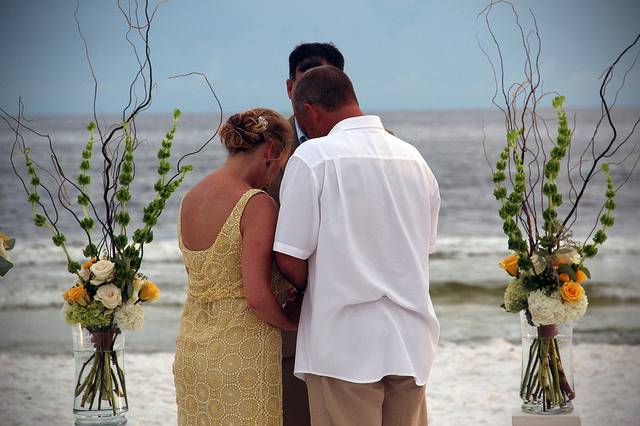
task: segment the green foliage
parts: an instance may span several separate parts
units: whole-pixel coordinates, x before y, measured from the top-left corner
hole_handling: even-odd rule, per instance
[[[552,104],[553,108],[562,108],[565,100],[565,96],[561,96],[563,95],[555,97],[552,101]]]
[[[586,244],[582,249],[582,255],[587,258],[592,258],[596,256],[598,252],[598,250],[595,244]]]
[[[87,231],[91,231],[93,228],[95,223],[93,219],[89,217],[86,217],[80,221],[80,226]]]
[[[116,223],[119,225],[124,227],[128,225],[130,221],[130,217],[129,213],[125,211],[120,211],[122,212],[117,213],[115,219]]]
[[[34,218],[34,222],[36,226],[41,227],[45,226],[46,222],[46,218],[43,215],[39,214],[35,214]]]
[[[70,261],[68,264],[68,272],[73,273],[75,273],[81,269],[81,265],[78,262],[74,261]]]
[[[116,247],[122,250],[123,249],[127,246],[128,240],[126,235],[119,235],[115,240]]]
[[[503,307],[508,312],[517,313],[527,308],[527,300],[529,291],[524,286],[522,280],[518,279],[513,279],[508,285],[504,294],[504,302]]]
[[[78,204],[84,207],[88,206],[89,204],[90,199],[89,198],[86,194],[79,194],[77,198],[77,200]]]
[[[529,292],[537,290],[543,290],[549,293],[557,289],[558,285],[558,281],[557,276],[550,268],[546,268],[542,273],[535,275],[526,276],[522,278],[523,285]]]
[[[54,245],[58,246],[62,246],[64,243],[66,239],[64,235],[59,233],[56,233],[52,238]]]
[[[115,193],[115,197],[120,203],[120,210],[114,216],[115,223],[120,226],[120,235],[114,239],[115,247],[120,251],[124,249],[128,243],[128,239],[126,235],[126,227],[130,222],[130,216],[126,209],[126,205],[132,198],[129,188],[134,179],[134,155],[135,145],[127,123],[122,124],[125,137],[125,150],[122,161],[119,167],[119,187]]]
[[[550,152],[550,158],[544,166],[544,176],[546,180],[543,184],[542,191],[547,199],[547,206],[543,211],[542,215],[544,220],[543,229],[545,232],[545,238],[541,240],[541,246],[550,250],[559,243],[555,237],[561,230],[561,224],[557,221],[558,215],[556,208],[563,204],[563,196],[559,193],[556,181],[560,171],[560,166],[569,149],[571,142],[571,132],[568,125],[567,116],[563,106],[564,102],[564,96],[559,96],[553,99],[552,104],[556,111],[558,122],[558,131],[556,139],[556,144]]]
[[[10,261],[5,258],[0,256],[0,277],[6,275],[9,271],[9,270],[13,268],[14,264]]]
[[[109,326],[111,322],[110,316],[105,315],[106,308],[99,301],[91,300],[85,307],[78,304],[73,304],[67,307],[66,308],[64,316],[65,321],[70,324],[75,324],[79,323],[89,329]]]
[[[576,281],[576,273],[578,269],[579,268],[572,266],[574,265],[563,264],[558,267],[558,274],[562,274],[562,273],[566,274],[570,277],[572,281]]]
[[[89,185],[91,182],[91,177],[87,175],[83,174],[82,174],[78,176],[77,180],[79,184],[81,187],[85,187]]]
[[[186,174],[192,170],[192,165],[187,165],[180,167],[178,174],[169,179],[171,150],[177,127],[177,122],[181,114],[179,110],[174,110],[172,128],[163,140],[157,155],[159,180],[154,186],[155,196],[143,212],[143,227],[135,231],[132,236],[127,236],[126,227],[133,221],[125,206],[133,199],[129,188],[135,176],[134,152],[137,146],[127,123],[123,123],[124,143],[124,151],[121,158],[110,158],[115,167],[113,171],[117,177],[114,185],[107,189],[117,201],[111,215],[102,222],[89,215],[89,206],[92,205],[88,190],[92,180],[89,174],[95,139],[93,130],[97,129],[96,123],[91,122],[85,127],[89,133],[89,139],[82,153],[79,163],[79,173],[76,178],[79,191],[76,199],[84,214],[78,221],[81,228],[87,233],[89,240],[83,251],[85,258],[98,258],[102,250],[118,265],[116,282],[123,283],[130,295],[133,291],[132,280],[142,262],[142,245],[151,242],[154,238],[152,229],[156,224],[169,199],[183,182]],[[81,265],[70,257],[66,247],[66,238],[49,219],[48,212],[42,204],[39,189],[43,185],[37,173],[37,166],[30,156],[31,149],[25,146],[23,150],[25,165],[28,175],[26,180],[28,200],[32,207],[33,219],[36,226],[49,228],[53,232],[52,240],[55,245],[61,247],[66,255],[69,272],[76,273],[81,269]],[[70,317],[88,326],[99,327],[109,325],[105,323],[99,324],[87,318],[82,319],[82,315],[91,315],[94,310],[103,306],[93,304],[87,308],[75,306]],[[93,244],[90,233],[98,222],[106,227],[102,229],[104,238],[99,244]],[[112,224],[120,226],[120,235],[111,235]],[[86,289],[90,296],[95,293],[95,288],[91,287]],[[96,317],[103,318],[101,313]],[[43,215],[37,210],[41,208]]]
[[[609,165],[605,163],[602,165],[602,169],[607,177],[607,188],[605,193],[604,212],[599,218],[600,228],[595,233],[592,238],[593,242],[592,244],[586,244],[582,249],[583,256],[587,258],[593,258],[598,252],[597,246],[602,245],[607,240],[606,229],[613,226],[615,222],[615,219],[613,213],[616,207],[615,199],[616,191],[611,174]]]
[[[526,178],[521,158],[518,152],[517,141],[518,136],[524,133],[524,129],[508,131],[507,138],[507,143],[501,152],[500,157],[496,164],[496,170],[493,175],[494,189],[493,195],[500,203],[499,215],[503,222],[503,230],[508,239],[508,248],[521,254],[521,258],[526,258],[527,245],[522,236],[521,230],[517,225],[517,217],[521,210],[524,199],[524,195],[526,188],[525,184]],[[509,193],[507,187],[502,183],[506,181],[507,175],[507,163],[510,157],[512,157],[516,167],[516,171],[513,181],[513,191]]]
[[[83,255],[88,258],[90,258],[97,257],[98,253],[97,248],[94,244],[89,244],[84,248],[83,253]]]
[[[166,176],[171,168],[170,164],[168,160],[171,155],[172,142],[174,138],[177,126],[177,122],[181,112],[175,109],[172,128],[166,135],[157,154],[159,160],[157,170],[160,179],[154,183],[155,196],[143,210],[143,227],[134,231],[133,238],[134,243],[141,245],[151,242],[153,238],[152,228],[156,225],[159,217],[162,213],[167,202],[173,194],[183,182],[186,174],[192,171],[192,166],[188,165],[180,167],[179,173],[176,179],[166,182]]]

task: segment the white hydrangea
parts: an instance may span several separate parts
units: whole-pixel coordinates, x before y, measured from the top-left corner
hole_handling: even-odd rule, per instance
[[[142,307],[140,305],[132,303],[128,303],[123,305],[115,311],[114,317],[116,322],[120,329],[124,330],[133,331],[138,329],[144,324],[144,315]]]
[[[558,324],[557,316],[564,310],[559,292],[555,292],[548,296],[541,290],[531,291],[528,297],[528,308],[531,314],[532,320],[536,326]]]
[[[536,326],[558,324],[576,321],[585,314],[588,303],[586,295],[579,302],[574,304],[563,302],[562,298],[559,291],[554,292],[548,296],[541,290],[537,290],[530,293],[528,299],[528,308],[531,314],[532,320]]]
[[[581,318],[586,312],[588,301],[586,293],[579,302],[574,304],[570,303],[563,303],[564,311],[564,322],[570,322],[575,321]]]

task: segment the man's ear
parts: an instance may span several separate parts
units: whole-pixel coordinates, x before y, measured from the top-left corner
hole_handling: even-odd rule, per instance
[[[293,80],[289,79],[287,79],[286,82],[287,93],[290,100],[292,100],[293,92]]]
[[[303,104],[303,108],[305,116],[310,116],[310,118],[315,119],[317,114],[317,111],[315,105],[306,102]]]

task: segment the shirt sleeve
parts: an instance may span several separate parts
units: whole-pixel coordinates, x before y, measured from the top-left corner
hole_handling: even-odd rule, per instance
[[[316,249],[320,219],[319,186],[313,171],[304,160],[294,155],[288,161],[283,178],[280,191],[280,207],[275,235],[274,250],[304,260],[308,259]]]
[[[432,174],[432,180],[433,188],[431,197],[430,202],[431,224],[430,228],[431,230],[430,236],[429,251],[430,254],[435,252],[436,250],[437,231],[439,211],[440,209],[441,200],[438,183]]]

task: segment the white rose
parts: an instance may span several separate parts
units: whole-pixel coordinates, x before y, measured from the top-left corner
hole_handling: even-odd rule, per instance
[[[114,317],[117,324],[122,330],[127,330],[131,331],[139,329],[144,324],[144,315],[142,307],[133,303],[127,303],[115,311]]]
[[[78,274],[83,282],[83,283],[89,281],[90,276],[91,272],[89,269],[83,269],[78,272]]]
[[[133,280],[133,283],[134,293],[136,293],[140,290],[147,280],[141,276],[140,275],[136,275]]]
[[[98,288],[94,297],[95,300],[101,301],[104,306],[108,309],[114,309],[122,302],[122,298],[120,289],[116,286],[112,284],[108,284],[102,286]]]
[[[113,277],[115,270],[115,264],[108,260],[101,260],[91,265],[90,269],[93,274],[96,281],[106,281]]]
[[[581,257],[577,250],[573,247],[563,247],[559,249],[554,253],[556,259],[561,263],[570,264],[579,264],[581,260]]]
[[[536,254],[531,255],[531,260],[533,264],[533,269],[536,275],[540,274],[545,270],[546,266],[546,262],[544,258]]]

